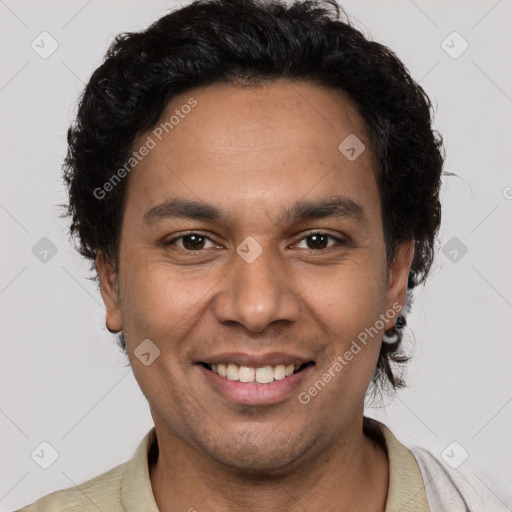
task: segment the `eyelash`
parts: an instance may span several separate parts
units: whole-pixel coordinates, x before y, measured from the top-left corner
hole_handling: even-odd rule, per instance
[[[216,243],[213,239],[206,235],[198,231],[190,231],[192,232],[187,232],[169,241],[164,243],[164,246],[176,245],[175,243],[176,241],[191,235],[198,235],[203,238],[210,241],[215,244]],[[340,238],[325,232],[319,231],[314,231],[309,233],[297,242],[299,243],[308,238],[315,235],[324,235],[338,243],[340,245],[346,245],[346,239]],[[199,253],[206,249],[190,250],[179,248],[186,253],[184,254],[195,253]],[[323,249],[306,249],[313,252],[320,252],[325,251],[333,247],[333,245]]]

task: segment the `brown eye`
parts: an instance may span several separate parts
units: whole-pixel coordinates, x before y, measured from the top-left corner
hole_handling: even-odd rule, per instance
[[[208,242],[214,244],[212,240],[208,237],[199,233],[189,233],[175,238],[165,243],[166,246],[175,245],[187,251],[194,252],[199,251],[206,248],[203,246]],[[181,245],[176,242],[181,240]]]
[[[301,239],[299,243],[303,242],[305,240],[311,242],[307,244],[306,249],[315,250],[323,250],[337,244],[342,245],[345,243],[345,240],[326,233],[318,232],[314,232]],[[334,240],[335,244],[328,245],[329,239]]]

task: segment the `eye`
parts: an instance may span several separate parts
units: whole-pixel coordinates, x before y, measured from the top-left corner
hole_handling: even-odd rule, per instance
[[[314,250],[323,250],[331,247],[337,243],[342,246],[346,242],[344,239],[336,237],[327,233],[316,231],[318,232],[310,232],[307,236],[302,238],[299,242],[300,243],[304,241],[311,240],[312,242],[312,247],[306,247],[307,249]],[[330,245],[326,245],[329,239],[334,240],[335,243]]]
[[[171,240],[167,242],[165,242],[165,246],[176,245],[181,248],[188,252],[196,252],[200,251],[205,248],[204,246],[207,241],[212,243],[214,247],[216,245],[212,239],[205,235],[198,232],[191,232],[182,235]],[[181,245],[175,242],[181,241]]]
[[[212,245],[210,248],[218,246],[211,238],[199,232],[189,232],[174,238],[163,245],[167,246],[176,245],[188,253],[200,251],[209,248],[205,246],[209,241]],[[317,231],[318,232],[311,232],[297,243],[302,243],[306,241],[306,245],[312,245],[304,248],[314,251],[319,251],[330,248],[334,245],[344,245],[346,240],[326,233]],[[329,240],[330,240],[335,242],[327,246]],[[307,243],[309,239],[312,244]]]

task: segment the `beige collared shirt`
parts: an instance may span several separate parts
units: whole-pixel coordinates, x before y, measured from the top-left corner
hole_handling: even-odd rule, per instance
[[[18,512],[98,512],[98,509],[107,512],[158,512],[151,485],[148,466],[148,453],[156,438],[154,426],[141,441],[133,457],[128,461],[84,483],[72,488],[56,491],[23,508]],[[410,450],[400,443],[385,425],[365,418],[365,424],[382,434],[388,452],[390,477],[386,507],[384,512],[429,512],[422,476],[417,463]]]

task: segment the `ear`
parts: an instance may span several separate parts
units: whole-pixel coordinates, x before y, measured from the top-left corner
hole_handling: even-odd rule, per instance
[[[122,324],[119,303],[119,293],[118,284],[116,280],[116,272],[112,263],[103,253],[99,252],[95,261],[96,268],[100,281],[100,289],[102,297],[106,310],[106,325],[108,330],[112,332],[118,332],[122,330]]]
[[[403,309],[405,302],[409,272],[414,256],[414,240],[410,240],[402,243],[396,248],[395,257],[390,267],[388,275],[387,309],[393,308],[398,302]],[[385,330],[391,329],[395,325],[396,318],[392,318],[386,323]]]

